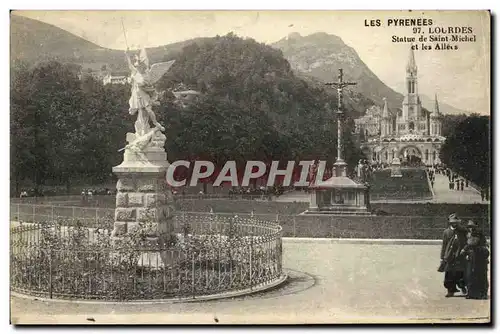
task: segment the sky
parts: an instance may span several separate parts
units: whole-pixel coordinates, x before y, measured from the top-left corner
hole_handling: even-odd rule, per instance
[[[431,28],[470,27],[477,41],[458,43],[459,50],[415,50],[415,56],[419,72],[419,92],[433,98],[436,93],[441,101],[469,112],[490,114],[490,27],[489,14],[485,12],[454,11],[266,11],[23,11],[14,13],[52,24],[91,41],[101,46],[116,49],[158,46],[197,37],[209,37],[233,32],[242,37],[250,37],[267,44],[278,41],[292,32],[297,32],[304,36],[317,32],[324,32],[339,36],[348,45],[354,48],[365,63],[382,81],[392,88],[401,92],[404,86],[405,70],[410,43],[392,43],[392,36],[407,37],[418,36],[413,34],[412,27],[387,26],[387,19],[423,18],[434,21]],[[381,27],[365,27],[365,21],[381,19]],[[422,26],[422,30],[429,36],[429,26]],[[122,22],[126,32],[124,37]]]

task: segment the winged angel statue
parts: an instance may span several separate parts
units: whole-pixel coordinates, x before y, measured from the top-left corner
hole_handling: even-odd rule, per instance
[[[128,50],[125,53],[129,68],[131,72],[131,96],[129,100],[129,113],[132,115],[138,114],[135,124],[135,134],[127,134],[128,145],[119,151],[127,149],[135,151],[140,151],[146,147],[150,142],[155,140],[153,138],[158,131],[163,132],[165,129],[157,120],[154,112],[152,106],[158,102],[158,93],[154,86],[161,77],[168,71],[175,61],[174,60],[166,62],[156,63],[150,66],[149,61],[145,49],[142,49],[140,53],[134,55],[131,60]],[[155,126],[150,128],[150,122]],[[165,138],[163,134],[161,136]]]
[[[137,121],[135,123],[136,136],[140,137],[147,134],[151,129],[149,122],[151,121],[155,128],[163,132],[166,129],[158,123],[152,107],[157,101],[158,94],[154,86],[159,79],[168,71],[175,61],[157,63],[150,65],[145,49],[142,49],[139,55],[135,54],[132,60],[127,50],[126,55],[129,68],[131,72],[131,96],[129,100],[129,112],[132,116],[138,113]]]

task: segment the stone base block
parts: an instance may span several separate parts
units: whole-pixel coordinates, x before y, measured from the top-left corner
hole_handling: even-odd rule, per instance
[[[113,234],[115,238],[122,238],[128,233],[136,233],[142,228],[147,235],[155,240],[152,245],[153,248],[157,247],[159,235],[163,235],[161,239],[169,239],[168,235],[174,231],[173,220],[174,206],[173,197],[169,195],[166,184],[165,176],[169,164],[166,160],[166,153],[156,147],[152,147],[150,153],[147,149],[144,153],[155,156],[161,161],[125,161],[120,165],[113,168],[114,173],[118,176],[115,215],[115,224]]]

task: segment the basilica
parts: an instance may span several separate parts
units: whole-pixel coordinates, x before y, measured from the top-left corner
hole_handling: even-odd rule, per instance
[[[439,154],[441,147],[445,140],[442,134],[442,115],[439,110],[437,96],[435,96],[435,104],[433,109],[430,113],[422,107],[418,91],[417,67],[413,50],[411,50],[406,68],[405,93],[401,108],[390,108],[385,98],[383,108],[376,106],[369,108],[364,116],[355,120],[356,132],[359,136],[362,150],[366,157],[373,162],[386,163],[390,164],[395,157],[399,158],[402,163],[423,163],[428,166],[440,163]]]

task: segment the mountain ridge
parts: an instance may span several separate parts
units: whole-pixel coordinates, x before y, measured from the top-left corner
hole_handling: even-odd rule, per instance
[[[349,88],[373,101],[379,106],[383,105],[383,97],[387,98],[390,108],[394,110],[400,107],[403,99],[403,95],[383,83],[360,58],[353,48],[345,44],[340,37],[322,32],[318,32],[307,36],[303,36],[295,32],[270,45],[281,50],[284,56],[296,72],[308,77],[313,77],[319,82],[337,81],[337,68],[344,67],[345,79],[351,81],[357,81],[358,85]],[[11,14],[10,30],[11,34],[10,43],[11,48],[10,55],[11,61],[19,60],[34,64],[52,59],[62,62],[68,62],[75,63],[84,67],[90,64],[107,64],[111,70],[120,71],[126,70],[126,63],[124,57],[124,51],[103,47],[51,24],[17,15]],[[208,37],[191,39],[184,41],[168,44],[147,49],[151,62],[157,62],[172,59],[187,45],[209,39]],[[465,112],[440,101],[441,111],[445,113],[457,114]],[[430,110],[434,107],[433,100],[422,95],[423,106]]]
[[[22,61],[31,64],[35,64],[49,60],[53,60],[78,64],[106,63],[114,70],[123,70],[127,68],[123,50],[112,49],[103,47],[51,24],[17,15],[10,14],[10,61]],[[182,50],[183,47],[198,40],[202,40],[205,38],[197,38],[189,40],[173,43],[156,47],[148,48],[148,56],[152,62],[157,62],[166,60]],[[138,50],[130,50],[133,52]]]
[[[383,105],[383,97],[387,98],[389,108],[393,112],[401,107],[404,96],[399,90],[388,86],[374,74],[371,70],[362,60],[353,48],[344,43],[342,39],[338,36],[322,32],[318,32],[305,36],[297,32],[293,32],[271,45],[281,50],[295,71],[300,72],[324,82],[337,81],[337,68],[343,68],[347,80],[357,81],[358,85],[349,88],[357,91],[376,102],[379,106]],[[467,112],[438,100],[441,113],[450,114],[462,114]],[[423,94],[420,94],[423,108],[429,111],[434,110],[434,99]],[[402,88],[404,89],[404,82]]]
[[[400,106],[403,100],[403,95],[393,90],[382,82],[368,67],[360,58],[356,51],[351,47],[344,43],[340,37],[323,32],[319,32],[304,36],[295,32],[270,45],[279,49],[283,52],[285,58],[288,59],[293,69],[299,72],[303,72],[315,77],[323,82],[336,81],[338,68],[344,68],[345,80],[358,82],[356,86],[349,88],[363,94],[378,104],[382,105],[384,96],[392,106]]]

